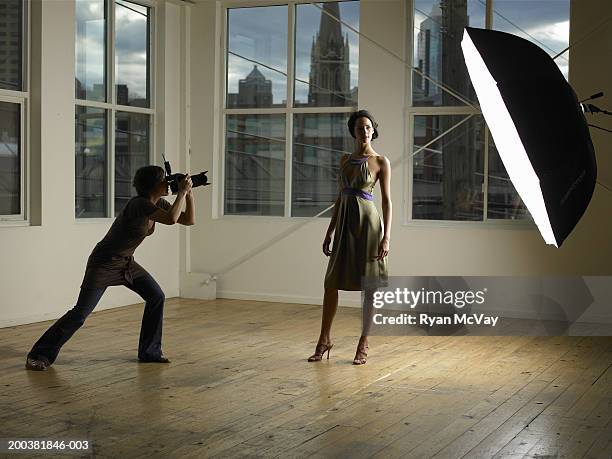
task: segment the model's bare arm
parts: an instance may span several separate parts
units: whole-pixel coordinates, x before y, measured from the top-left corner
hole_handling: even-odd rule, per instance
[[[390,236],[392,217],[392,206],[390,188],[391,170],[390,161],[385,157],[381,158],[379,177],[381,191],[384,232],[383,237],[379,245],[378,259],[382,259],[389,253]]]
[[[339,209],[341,194],[339,193],[333,207],[332,216],[324,239],[323,246],[323,253],[327,256],[331,255],[330,245],[331,241],[331,236],[335,230]],[[341,158],[340,165],[341,169],[350,155],[344,154]]]

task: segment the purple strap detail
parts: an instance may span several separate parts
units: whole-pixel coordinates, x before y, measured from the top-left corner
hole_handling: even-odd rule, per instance
[[[342,194],[350,195],[360,197],[364,199],[369,201],[373,201],[374,199],[373,195],[360,189],[353,188],[349,187],[346,187],[342,189]]]
[[[349,158],[348,162],[349,161],[352,164],[361,164],[365,162],[369,157],[370,156],[366,156],[364,157],[356,159],[354,158]]]

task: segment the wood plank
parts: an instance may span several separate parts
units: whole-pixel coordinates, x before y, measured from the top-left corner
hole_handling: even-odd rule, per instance
[[[320,324],[320,306],[229,300],[208,301],[169,299],[165,306],[164,351],[173,360],[170,365],[138,364],[135,357],[143,304],[92,313],[83,328],[67,343],[53,367],[46,372],[28,372],[23,367],[27,350],[52,322],[0,329],[0,422],[3,438],[47,437],[58,438],[87,438],[94,442],[96,457],[351,457],[470,457],[514,457],[555,454],[571,457],[610,457],[611,420],[612,346],[611,337],[427,336],[418,329],[412,337],[371,336],[369,362],[363,366],[351,365],[360,329],[360,310],[340,307],[332,332],[335,345],[329,361],[310,363],[305,360],[314,348]],[[519,322],[507,326],[521,327]]]

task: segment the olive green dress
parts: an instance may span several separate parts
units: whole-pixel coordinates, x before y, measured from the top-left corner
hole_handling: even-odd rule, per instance
[[[357,291],[387,285],[388,279],[386,257],[381,260],[376,259],[383,234],[382,221],[374,203],[372,194],[375,185],[375,181],[369,169],[367,157],[359,159],[349,158],[342,166],[339,176],[340,199],[332,249],[323,287],[342,290]]]

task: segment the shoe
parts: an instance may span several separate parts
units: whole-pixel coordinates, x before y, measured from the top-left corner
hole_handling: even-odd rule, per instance
[[[138,358],[139,362],[148,363],[170,363],[170,360],[163,355],[159,355],[161,356],[150,358]]]
[[[50,365],[47,360],[41,359],[37,359],[30,357],[28,357],[25,365],[26,369],[34,371],[43,371],[48,369]]]
[[[333,346],[333,344],[324,344],[318,343],[315,349],[315,353],[311,356],[308,359],[309,362],[317,361],[321,361],[326,351],[327,353],[327,360],[329,360],[330,351]]]
[[[367,350],[370,348],[367,344],[364,346],[361,345],[361,340],[360,340],[353,363],[355,365],[362,365],[366,363],[367,359]]]

